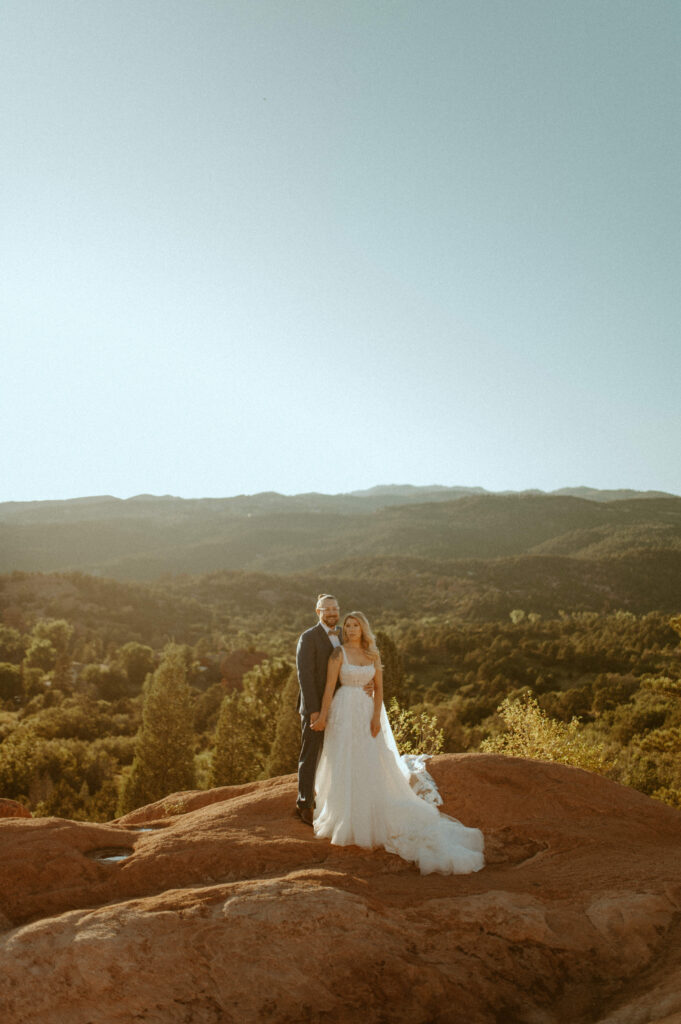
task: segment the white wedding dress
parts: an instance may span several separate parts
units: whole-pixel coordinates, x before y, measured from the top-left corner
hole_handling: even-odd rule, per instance
[[[360,666],[349,664],[344,648],[340,673],[341,686],[333,698],[327,720],[323,747],[316,773],[316,805],[314,829],[317,836],[327,838],[335,845],[355,845],[366,848],[382,847],[408,861],[416,862],[422,874],[434,872],[462,874],[478,871],[484,866],[484,839],[480,830],[465,826],[416,794],[409,782],[409,767],[399,754],[384,706],[381,710],[381,730],[375,738],[371,737],[370,724],[373,713],[373,700],[362,689],[375,675],[374,665]]]

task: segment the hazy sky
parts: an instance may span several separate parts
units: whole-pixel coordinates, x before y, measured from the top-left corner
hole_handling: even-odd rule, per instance
[[[182,0],[0,0],[0,430],[0,501],[141,493],[218,496],[267,490],[335,492],[393,482],[479,485],[495,490],[578,485],[681,491],[680,202],[681,4],[676,0]]]

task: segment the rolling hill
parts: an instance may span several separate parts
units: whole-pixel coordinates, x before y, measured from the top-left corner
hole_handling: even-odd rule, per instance
[[[18,570],[44,572],[79,571],[124,580],[153,580],[169,573],[197,574],[221,570],[279,573],[309,572],[350,558],[413,557],[433,560],[490,559],[537,555],[606,559],[639,550],[681,551],[681,498],[670,496],[601,501],[567,495],[466,493],[454,499],[439,492],[436,500],[380,504],[380,495],[299,495],[291,497],[270,494],[224,499],[186,499],[146,496],[125,500],[103,497],[62,502],[6,503],[0,506],[0,573]]]

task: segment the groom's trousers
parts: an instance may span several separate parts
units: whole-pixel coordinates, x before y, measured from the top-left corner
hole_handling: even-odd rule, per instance
[[[314,797],[315,777],[318,759],[323,745],[324,731],[313,731],[310,726],[310,715],[301,714],[301,725],[302,729],[301,746],[298,769],[298,780],[299,788],[297,802],[298,807],[314,808]]]

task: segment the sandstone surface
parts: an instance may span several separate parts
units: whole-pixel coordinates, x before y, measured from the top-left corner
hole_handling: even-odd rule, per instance
[[[455,1024],[681,1024],[681,812],[600,777],[567,766],[474,754],[434,757],[430,767],[444,800],[443,810],[486,833],[487,867],[470,876],[421,876],[413,866],[386,852],[332,847],[293,816],[294,776],[209,791],[176,794],[110,824],[79,823],[60,819],[3,819],[0,824],[1,1021],[5,1024],[228,1024],[246,1022],[387,1022]]]
[[[32,815],[28,808],[17,801],[5,798],[0,798],[0,818],[11,817],[15,817],[30,818]]]

